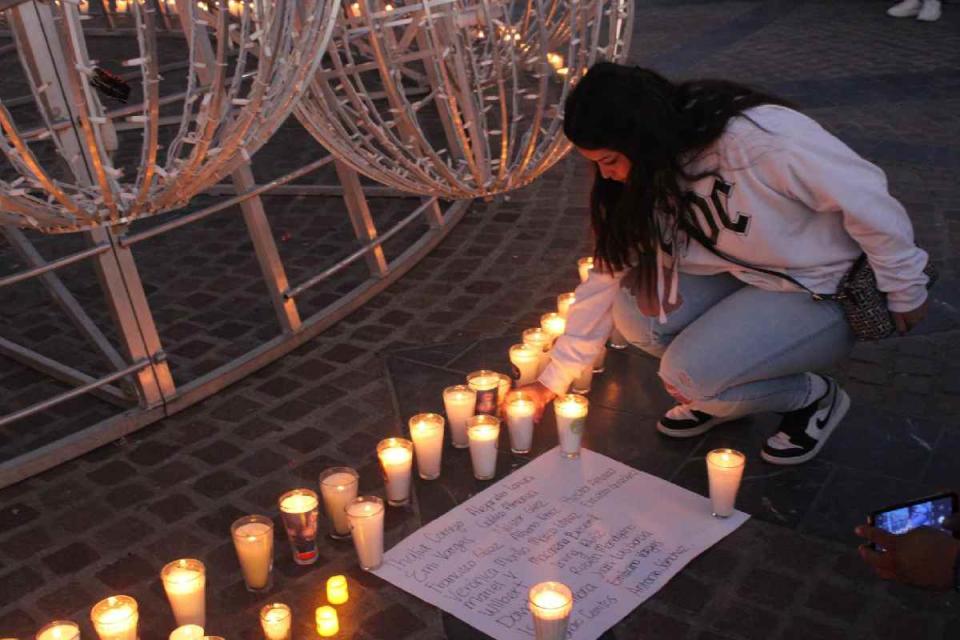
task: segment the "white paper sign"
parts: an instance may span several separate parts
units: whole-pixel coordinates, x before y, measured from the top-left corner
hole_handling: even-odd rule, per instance
[[[740,526],[750,516],[738,511],[725,520],[712,517],[709,499],[586,449],[578,460],[565,459],[556,447],[406,538],[386,554],[383,566],[373,573],[457,617],[498,640],[534,637],[532,619],[526,600],[529,586],[550,579],[566,584],[575,594],[568,636],[569,640],[594,640],[656,592],[689,561]]]

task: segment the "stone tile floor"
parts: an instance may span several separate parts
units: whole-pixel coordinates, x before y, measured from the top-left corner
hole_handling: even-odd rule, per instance
[[[960,4],[946,4],[942,21],[929,25],[886,18],[884,2],[658,0],[638,3],[633,58],[678,76],[726,76],[782,93],[887,171],[892,190],[910,210],[919,240],[943,266],[930,320],[915,336],[860,347],[835,372],[855,401],[849,417],[818,459],[797,469],[772,468],[757,459],[758,444],[774,425],[768,415],[724,426],[702,439],[682,443],[658,437],[651,426],[668,401],[654,378],[656,362],[636,352],[611,353],[608,373],[597,380],[587,444],[630,465],[703,493],[702,455],[711,447],[730,443],[750,453],[741,504],[755,518],[694,562],[652,599],[609,632],[607,638],[960,638],[958,599],[878,582],[858,562],[850,529],[872,508],[942,487],[960,488],[960,292],[958,270],[960,131]],[[137,597],[143,611],[143,640],[162,639],[173,625],[156,573],[165,561],[187,555],[202,558],[210,568],[208,629],[233,640],[258,638],[255,611],[266,599],[245,593],[227,532],[232,519],[247,512],[275,513],[275,498],[290,486],[315,484],[319,470],[336,463],[358,467],[363,492],[379,492],[381,481],[371,452],[379,438],[401,432],[404,419],[417,410],[440,409],[439,389],[481,365],[504,369],[507,346],[577,280],[573,262],[588,246],[584,201],[590,176],[584,163],[569,157],[531,187],[491,203],[478,203],[448,239],[399,283],[320,337],[198,406],[29,481],[0,491],[0,633],[25,637],[53,617],[75,618],[89,629],[88,608],[101,597],[121,591]],[[271,312],[247,276],[255,272],[236,216],[224,214],[186,236],[144,247],[138,256],[163,338],[183,375],[196,374],[263,338]],[[357,568],[349,545],[326,543],[314,568],[297,567],[278,539],[275,588],[269,597],[290,603],[297,613],[297,639],[311,637],[309,619],[325,576],[346,572],[355,596],[341,611],[342,637],[365,639],[476,638],[477,632]],[[277,197],[266,204],[285,257],[303,268],[343,247],[342,206],[331,199],[319,215],[313,202]],[[448,450],[442,482],[417,484],[414,506],[387,512],[388,545],[480,489],[455,451]],[[0,310],[3,336],[25,337],[53,353],[85,362],[87,355],[36,302],[41,293],[28,291]],[[0,405],[15,405],[50,392],[37,377],[3,360],[0,370]],[[257,156],[261,175],[278,162],[291,162],[291,130]],[[75,403],[54,416],[66,431],[101,415],[99,409]],[[79,271],[73,283],[92,301],[98,293]],[[543,424],[537,450],[550,446],[552,424]],[[5,432],[5,447],[22,441],[22,433]],[[501,473],[524,461],[503,456]],[[40,422],[17,428],[43,431]],[[17,266],[3,253],[3,269]]]

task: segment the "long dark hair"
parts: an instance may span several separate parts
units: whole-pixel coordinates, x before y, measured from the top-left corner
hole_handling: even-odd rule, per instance
[[[693,220],[679,181],[695,181],[711,173],[688,174],[682,165],[719,138],[730,119],[757,105],[767,104],[788,105],[785,101],[736,83],[717,80],[704,80],[674,83],[652,70],[604,62],[592,66],[565,101],[564,134],[577,146],[588,150],[609,149],[622,153],[630,160],[631,168],[626,183],[603,179],[598,167],[591,197],[591,218],[595,239],[595,258],[603,270],[619,270],[631,265],[638,253],[652,254],[658,242],[671,244],[681,219]],[[669,228],[663,228],[654,212],[663,212]]]

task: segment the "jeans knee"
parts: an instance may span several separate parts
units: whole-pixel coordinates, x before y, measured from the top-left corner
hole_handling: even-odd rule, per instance
[[[698,374],[684,359],[668,349],[663,355],[661,359],[658,375],[664,383],[669,393],[682,403],[689,404],[708,401],[717,395],[718,391],[702,374]]]

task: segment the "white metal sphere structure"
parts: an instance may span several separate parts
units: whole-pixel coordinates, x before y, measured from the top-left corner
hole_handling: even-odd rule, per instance
[[[0,102],[0,222],[55,233],[120,224],[179,207],[248,160],[289,115],[325,51],[338,13],[340,0],[123,0],[102,0],[99,4],[122,16],[129,26],[130,51],[138,51],[106,73],[88,53],[85,32],[91,4],[85,0],[15,1],[4,17],[14,33],[19,57],[31,88],[35,108],[26,124],[16,122],[11,109]],[[165,85],[158,48],[158,33],[173,23],[179,25],[185,37],[175,45],[188,60],[185,81],[175,95],[161,95],[161,85]],[[119,72],[140,73],[127,87],[143,106],[108,111],[111,102],[101,89],[122,88]]]
[[[542,174],[571,148],[562,133],[562,104],[568,92],[590,65],[600,60],[623,61],[629,48],[634,0],[426,0],[417,3],[400,0],[345,0],[328,52],[295,114],[320,143],[360,172],[381,183],[408,192],[453,199],[487,196],[521,187]]]

